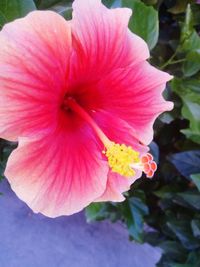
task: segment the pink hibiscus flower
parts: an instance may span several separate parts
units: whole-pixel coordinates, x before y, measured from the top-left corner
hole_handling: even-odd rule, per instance
[[[0,137],[13,141],[18,141],[18,148],[12,152],[7,164],[5,174],[16,194],[32,208],[34,212],[40,212],[48,216],[53,217],[72,214],[79,211],[92,202],[97,201],[120,201],[124,200],[122,193],[128,190],[133,182],[140,177],[143,170],[150,178],[156,169],[156,165],[148,151],[147,145],[151,142],[153,135],[153,124],[157,116],[161,113],[172,108],[172,103],[165,101],[162,96],[162,92],[171,76],[152,67],[146,60],[149,56],[148,47],[142,39],[129,31],[128,26],[131,10],[124,8],[110,10],[101,4],[101,0],[75,0],[73,4],[73,17],[71,21],[66,21],[56,13],[48,11],[34,11],[24,18],[5,25],[0,35]]]

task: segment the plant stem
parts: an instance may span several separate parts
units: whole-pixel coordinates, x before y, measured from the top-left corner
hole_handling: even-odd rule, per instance
[[[173,60],[176,56],[178,52],[179,48],[179,45],[176,50],[172,56],[161,66],[160,67],[161,70],[165,69],[165,68],[173,62]]]

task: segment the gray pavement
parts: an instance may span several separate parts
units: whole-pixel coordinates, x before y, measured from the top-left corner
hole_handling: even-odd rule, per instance
[[[66,217],[65,216],[54,219],[47,218],[40,214],[35,214],[22,202],[21,202],[11,190],[5,179],[0,185],[0,192],[3,192],[3,196],[0,196],[0,267],[94,267],[154,267],[160,256],[159,251],[147,245],[139,245],[132,242],[128,241],[127,231],[120,223],[112,224],[108,221],[87,224],[83,213],[76,214],[72,216]]]

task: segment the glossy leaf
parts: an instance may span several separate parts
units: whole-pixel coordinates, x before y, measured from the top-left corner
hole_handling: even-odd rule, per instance
[[[151,142],[150,147],[150,152],[153,156],[155,162],[156,160],[157,165],[159,161],[159,149],[158,145],[154,142]]]
[[[187,192],[178,193],[177,196],[187,204],[190,204],[188,205],[192,208],[195,208],[196,210],[200,210],[200,194],[195,192],[189,192],[185,191]],[[181,203],[179,199],[178,203],[182,205],[183,204],[185,203]]]
[[[159,243],[159,247],[164,251],[165,256],[170,257],[171,260],[179,260],[185,257],[186,250],[179,242],[175,241],[168,240],[170,241],[161,241],[163,242]]]
[[[120,7],[120,0],[102,0],[102,3],[108,7],[110,8],[111,7]]]
[[[56,0],[35,0],[35,3],[39,9],[46,9],[51,7],[56,4],[60,2],[61,4],[61,2],[64,3],[65,1],[65,4],[67,0],[66,1]]]
[[[186,9],[188,1],[189,0],[177,0],[175,3],[175,5],[169,9],[167,10],[171,13],[174,14],[178,14],[183,13]]]
[[[71,3],[69,3],[66,1],[62,2],[60,2],[50,7],[50,11],[51,10],[58,13],[60,15],[64,17],[65,19],[70,20],[72,19],[72,7]]]
[[[187,54],[185,64],[184,62],[183,69],[184,75],[187,77],[189,77],[197,73],[200,69],[200,45],[199,48],[195,50],[192,50]]]
[[[16,143],[12,143],[5,141],[1,139],[0,140],[0,180],[4,178],[4,172],[7,161],[8,158],[13,149],[14,149],[18,146],[17,145]]]
[[[126,221],[130,236],[134,238],[134,240],[139,241],[137,242],[142,242],[143,238],[143,230],[144,216],[148,214],[148,208],[144,202],[140,197],[132,197],[128,200],[127,209],[127,214]]]
[[[176,153],[169,157],[170,161],[174,164],[178,171],[184,176],[188,178],[190,178],[190,174],[192,173],[195,174],[200,172],[200,150],[192,150],[194,151],[190,151],[184,152]]]
[[[85,214],[86,216],[87,222],[91,222],[95,220],[98,220],[103,218],[102,216],[103,204],[101,203],[92,203],[92,204],[88,206],[85,210]]]
[[[192,180],[197,187],[200,192],[200,173],[196,174],[193,174],[190,176]]]
[[[24,16],[30,12],[36,9],[36,7],[33,1],[34,0],[1,0],[0,3],[0,26],[1,28],[4,24],[17,18],[23,17]]]
[[[193,234],[188,221],[180,220],[170,220],[167,224],[168,226],[174,233],[180,241],[185,248],[188,249],[196,249],[200,247],[200,242],[194,238]]]
[[[137,34],[144,39],[147,43],[150,49],[154,48],[158,40],[159,27],[158,20],[158,13],[152,6],[148,6],[139,0],[122,0],[122,5],[130,8],[133,10],[133,14],[130,21],[129,26],[131,30],[132,31]]]
[[[194,31],[193,26],[193,16],[190,4],[188,4],[187,7],[186,11],[184,24],[182,25],[181,34],[181,43],[183,46],[183,48],[185,44],[186,49],[187,49],[188,43],[190,44],[191,44],[191,37]],[[187,44],[186,42],[187,42],[188,42]]]
[[[188,80],[174,79],[172,83],[172,87],[175,92],[180,96],[183,102],[182,113],[183,117],[189,120],[190,124],[190,125],[189,129],[185,129],[181,131],[189,138],[195,142],[200,144],[200,110],[199,106],[200,100],[200,80]]]
[[[185,21],[182,28],[181,35],[181,39],[180,43],[181,45],[180,47],[182,51],[188,53],[186,60],[190,60],[194,61],[194,55],[190,53],[195,53],[191,51],[194,51],[200,48],[200,38],[194,27],[194,20],[193,15],[190,4],[188,4],[187,9],[186,15],[185,17]],[[197,66],[191,66],[192,63],[190,63],[186,61],[187,66],[186,64],[184,67],[184,71],[186,75],[186,76],[190,76],[194,74],[196,72]]]
[[[191,226],[193,233],[193,234],[196,238],[200,238],[200,220],[194,219],[191,221]]]

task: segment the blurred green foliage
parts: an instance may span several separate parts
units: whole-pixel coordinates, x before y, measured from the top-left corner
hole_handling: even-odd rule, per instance
[[[20,17],[22,17],[24,16],[31,11],[35,10],[36,8],[34,1],[30,0],[1,0],[0,3],[0,27],[1,27],[6,23]]]
[[[200,261],[200,38],[199,34],[200,28],[200,5],[191,0],[102,0],[110,8],[120,6],[132,8],[134,13],[129,25],[130,29],[142,37],[148,44],[151,51],[150,63],[174,75],[174,79],[169,83],[164,97],[174,102],[175,107],[172,112],[161,115],[155,124],[155,136],[151,146],[151,151],[158,163],[158,171],[153,179],[141,178],[134,183],[130,191],[126,194],[126,200],[121,203],[96,203],[89,206],[86,210],[86,216],[88,221],[109,219],[113,222],[120,220],[126,225],[131,239],[141,243],[146,242],[154,246],[160,247],[163,251],[162,257],[157,266],[164,267],[200,267]],[[37,8],[54,10],[66,18],[71,19],[71,1],[47,0],[1,0],[0,7],[0,26]],[[2,177],[7,157],[16,144],[11,144],[1,139],[0,144],[0,180]]]
[[[123,0],[122,3],[123,6],[131,8],[133,11],[133,15],[130,20],[129,27],[133,32],[141,36],[147,43],[150,49],[154,48],[158,40],[159,24],[158,15],[158,11],[153,8],[152,6],[148,6],[143,3],[142,1],[136,0],[131,0],[133,1],[127,0]]]

